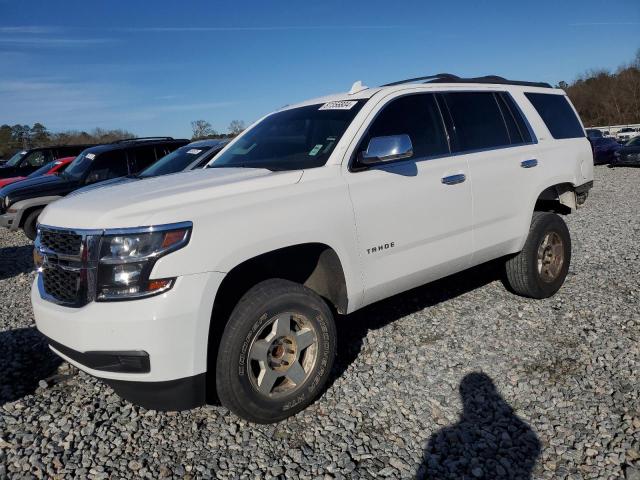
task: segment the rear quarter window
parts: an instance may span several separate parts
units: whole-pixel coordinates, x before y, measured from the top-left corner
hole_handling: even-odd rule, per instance
[[[564,95],[549,94],[526,92],[525,95],[532,104],[546,125],[554,139],[580,138],[586,136],[578,118]]]

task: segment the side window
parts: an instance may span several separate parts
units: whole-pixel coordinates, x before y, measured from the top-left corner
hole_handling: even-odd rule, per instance
[[[117,151],[106,152],[97,156],[97,157],[93,162],[89,170],[89,173],[86,179],[86,183],[93,183],[124,176],[129,175],[126,156],[123,150],[115,150]]]
[[[531,143],[532,141],[531,133],[523,116],[523,115],[518,107],[515,103],[510,94],[502,92],[498,94],[502,102],[501,106],[505,105],[509,111],[516,124],[523,141],[523,142],[527,143]]]
[[[167,155],[170,151],[169,149],[163,146],[156,146],[155,149],[156,159],[159,159]]]
[[[501,147],[511,143],[507,129],[493,92],[457,92],[443,94],[455,126],[454,145],[455,152]]]
[[[585,136],[583,129],[575,113],[564,95],[535,93],[524,93],[539,114],[548,128],[554,139],[580,138]]]
[[[47,163],[53,160],[50,150],[38,150],[28,155],[23,161],[21,165],[27,167],[41,167]]]
[[[514,118],[509,109],[506,105],[501,95],[496,94],[496,98],[498,102],[500,110],[502,114],[504,122],[506,126],[511,144],[519,144],[523,143],[522,136],[518,128]]]
[[[152,147],[143,147],[134,149],[129,152],[129,156],[135,159],[135,162],[131,164],[134,165],[135,173],[145,169],[156,161],[156,157],[155,148],[151,146]]]
[[[390,102],[374,120],[359,147],[358,152],[366,150],[371,138],[375,137],[406,134],[410,137],[413,147],[413,158],[416,159],[450,153],[441,117],[434,96],[430,94],[418,94],[401,97]]]

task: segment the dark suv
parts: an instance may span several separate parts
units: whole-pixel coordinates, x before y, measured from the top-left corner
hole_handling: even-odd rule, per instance
[[[95,146],[82,151],[61,175],[53,176],[43,176],[8,185],[0,189],[0,225],[12,230],[23,229],[28,238],[35,239],[37,220],[39,215],[46,205],[81,187],[119,177],[136,174],[174,150],[188,143],[187,139],[174,139],[170,137],[154,137],[124,140],[108,144]]]
[[[50,162],[57,159],[67,157],[75,157],[84,150],[94,146],[95,144],[87,145],[67,145],[36,148],[28,150],[23,150],[16,153],[4,163],[0,164],[0,178],[26,176]]]

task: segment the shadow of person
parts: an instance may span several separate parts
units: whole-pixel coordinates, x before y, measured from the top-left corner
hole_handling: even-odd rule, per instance
[[[0,406],[18,399],[35,392],[39,385],[40,380],[46,379],[55,372],[58,366],[62,363],[61,359],[50,350],[45,338],[35,328],[31,327],[4,331],[0,332]]]
[[[483,373],[474,372],[465,376],[461,382],[459,389],[463,405],[463,411],[458,422],[452,426],[446,427],[432,435],[425,450],[423,462],[416,475],[417,479],[529,479],[541,450],[541,444],[534,431],[515,414],[513,410],[500,395],[490,377]]]

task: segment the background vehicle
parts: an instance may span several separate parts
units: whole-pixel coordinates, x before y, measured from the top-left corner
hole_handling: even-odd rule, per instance
[[[62,146],[44,147],[21,151],[13,155],[7,162],[0,166],[0,178],[4,178],[22,176],[26,176],[50,162],[57,159],[66,157],[75,156],[87,148],[95,145],[64,145]]]
[[[640,136],[636,136],[623,145],[615,154],[614,159],[611,163],[612,166],[640,166]]]
[[[589,139],[594,138],[592,139],[598,138],[602,138],[604,135],[602,131],[598,129],[586,129],[586,132]]]
[[[616,134],[616,139],[617,139],[619,143],[625,143],[631,139],[639,135],[639,132],[637,131],[633,128],[629,127],[627,127],[620,129]]]
[[[43,175],[50,175],[62,173],[75,157],[65,157],[50,162],[44,165],[44,166],[25,177],[12,177],[0,179],[0,188],[6,185],[20,181],[29,178],[34,178]]]
[[[465,79],[443,74],[368,88],[356,82],[349,92],[288,106],[263,118],[235,139],[203,170],[149,178],[143,185],[128,183],[71,196],[46,208],[42,216],[34,255],[41,270],[32,288],[32,303],[37,326],[57,354],[89,373],[105,380],[123,397],[151,409],[184,409],[203,404],[214,390],[227,409],[254,422],[277,422],[307,407],[323,389],[331,370],[337,343],[334,313],[346,314],[387,297],[490,260],[503,258],[507,282],[514,293],[544,299],[556,293],[566,278],[571,258],[571,237],[559,213],[570,213],[585,201],[593,180],[593,156],[581,123],[564,91],[541,83],[509,81],[496,76]]]
[[[615,153],[622,148],[618,142],[614,139],[609,137],[601,137],[597,138],[589,138],[593,148],[594,156],[594,164],[606,164],[613,161]]]
[[[175,173],[188,170],[202,168],[221,151],[228,142],[227,140],[219,140],[210,139],[192,142],[175,150],[151,165],[140,173],[112,179],[80,188],[71,194],[75,195],[98,188],[103,188],[114,185],[140,180],[151,177]]]
[[[60,176],[41,176],[5,186],[0,189],[0,225],[11,230],[23,229],[28,238],[35,239],[38,216],[45,206],[83,186],[111,179],[137,173],[172,151],[188,143],[188,141],[169,137],[153,137],[118,141],[110,144],[95,146],[87,149],[77,156]]]

